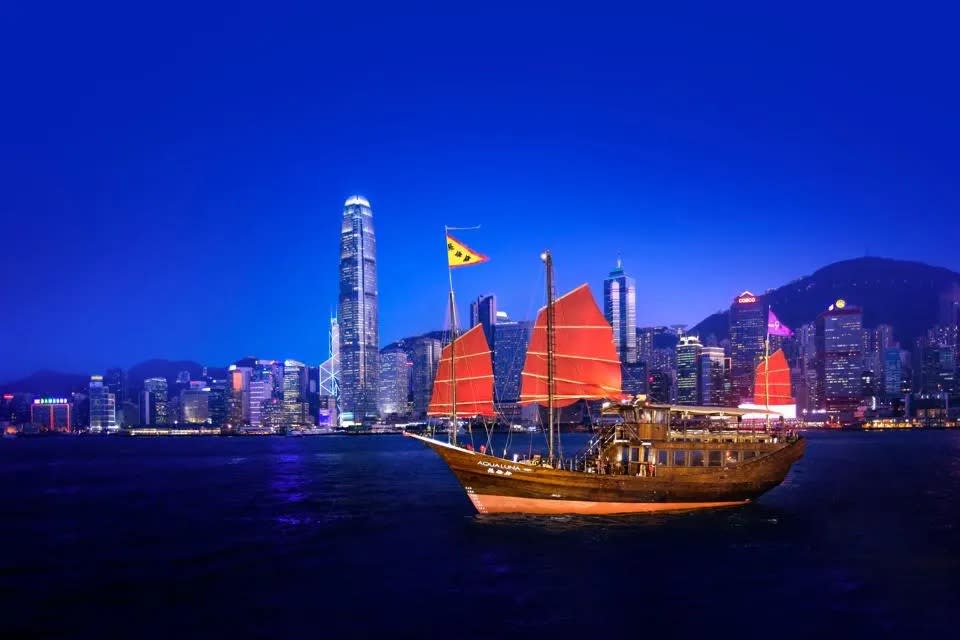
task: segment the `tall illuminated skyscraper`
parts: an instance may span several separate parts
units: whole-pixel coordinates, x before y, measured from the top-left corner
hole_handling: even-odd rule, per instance
[[[745,290],[734,299],[730,309],[731,373],[734,404],[752,398],[755,369],[764,353],[764,345],[767,329],[767,308],[761,297]]]
[[[858,308],[848,305],[842,298],[817,317],[816,327],[818,388],[818,400],[823,408],[829,411],[847,411],[855,409],[859,403],[862,393],[861,375],[863,370],[862,335],[862,311]]]
[[[694,405],[698,403],[698,366],[702,345],[697,336],[682,336],[679,341],[676,348],[677,358],[677,404]]]
[[[636,285],[634,279],[626,275],[622,267],[622,262],[618,259],[616,268],[612,271],[604,282],[604,312],[607,320],[613,328],[614,344],[622,363],[637,363],[636,302]]]
[[[377,410],[379,367],[379,343],[376,262],[376,244],[370,204],[364,197],[354,195],[347,199],[344,206],[341,230],[338,318],[340,333],[340,405],[344,413],[351,414],[354,421],[359,422],[366,416],[376,416]]]
[[[306,423],[306,405],[307,369],[305,364],[288,358],[283,364],[282,392],[283,406],[283,423],[286,428],[293,428]]]
[[[115,397],[104,383],[103,375],[95,375],[90,378],[89,389],[90,413],[90,431],[96,433],[105,432],[114,432],[118,430],[116,422]]]

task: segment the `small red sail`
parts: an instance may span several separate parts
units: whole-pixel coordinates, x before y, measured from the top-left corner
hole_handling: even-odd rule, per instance
[[[795,400],[791,396],[791,380],[789,366],[782,350],[778,350],[769,356],[769,361],[765,360],[758,365],[756,372],[754,390],[754,405],[766,405],[768,401],[767,395],[767,380],[769,380],[769,405],[774,406],[795,404]],[[766,371],[769,362],[769,375]]]
[[[599,309],[586,283],[554,301],[554,407],[568,406],[580,399],[620,398],[621,393],[621,365],[614,346],[612,328]],[[545,405],[547,401],[547,311],[545,306],[539,312],[530,339],[522,375],[521,404],[539,403]]]
[[[454,348],[454,370],[456,382],[456,413],[458,417],[495,416],[493,401],[493,373],[491,351],[486,339],[482,325],[478,324],[443,348],[434,382],[432,398],[427,413],[432,416],[451,416],[453,409],[452,403],[451,348]]]

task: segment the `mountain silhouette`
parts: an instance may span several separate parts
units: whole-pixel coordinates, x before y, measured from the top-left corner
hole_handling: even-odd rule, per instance
[[[941,294],[960,284],[960,274],[945,268],[932,266],[918,262],[874,257],[864,257],[830,264],[809,275],[762,294],[784,324],[795,329],[803,324],[812,322],[835,301],[842,298],[850,305],[863,309],[863,327],[872,328],[882,323],[893,326],[894,338],[905,348],[909,348],[915,339],[937,324]],[[706,338],[713,335],[719,340],[729,337],[729,309],[710,315],[688,332]]]

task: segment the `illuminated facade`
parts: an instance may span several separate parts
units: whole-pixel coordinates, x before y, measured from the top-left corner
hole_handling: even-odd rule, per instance
[[[201,424],[207,424],[209,420],[209,388],[205,387],[203,382],[199,381],[191,381],[189,388],[182,389],[179,396],[180,418],[183,423],[196,425]]]
[[[700,354],[698,371],[698,396],[697,401],[700,405],[709,406],[724,406],[728,404],[726,396],[727,392],[728,380],[727,374],[729,365],[729,360],[721,347],[703,347]]]
[[[767,329],[767,308],[761,297],[745,290],[734,299],[730,309],[731,376],[733,399],[738,403],[753,396],[754,369],[764,354],[764,345]]]
[[[817,353],[818,393],[819,408],[829,411],[847,411],[855,409],[859,405],[862,394],[863,355],[862,350],[862,313],[860,309],[849,305],[844,300],[839,300],[817,318],[816,331]]]
[[[91,432],[96,433],[117,431],[115,397],[104,383],[103,376],[93,375],[89,384],[90,422],[89,427]]]
[[[290,428],[306,424],[306,407],[307,369],[305,364],[297,361],[288,359],[283,362],[283,386],[282,390],[283,408],[283,426]]]
[[[700,354],[703,348],[697,336],[685,336],[680,338],[676,348],[677,360],[677,404],[694,405],[698,403],[698,366]]]
[[[30,422],[41,431],[48,432],[71,432],[73,427],[72,416],[72,405],[67,398],[38,398],[33,400],[30,410]]]
[[[398,348],[393,348],[382,352],[380,356],[381,369],[380,373],[379,410],[382,415],[407,413],[407,409],[410,381],[410,367],[405,350]]]
[[[340,334],[340,403],[342,412],[351,414],[355,422],[360,422],[365,417],[376,415],[379,371],[379,345],[376,264],[376,247],[372,213],[369,202],[361,196],[352,196],[345,201],[341,228],[338,318]]]
[[[622,262],[618,259],[616,268],[610,272],[608,277],[604,281],[604,315],[613,328],[614,345],[622,363],[631,364],[637,362],[636,300],[636,285],[634,279],[626,275],[622,267]]]
[[[515,403],[519,401],[521,382],[521,377],[527,346],[532,328],[532,323],[528,321],[511,321],[501,316],[493,331],[495,336],[493,359],[494,367],[494,399],[496,404]]]
[[[168,424],[168,384],[165,378],[158,377],[145,379],[140,401],[140,418],[139,422],[141,426],[160,426]]]
[[[432,394],[432,388],[442,347],[440,340],[429,338],[417,338],[413,346],[413,364],[411,373],[412,377],[413,406],[414,416],[420,418],[425,416]]]

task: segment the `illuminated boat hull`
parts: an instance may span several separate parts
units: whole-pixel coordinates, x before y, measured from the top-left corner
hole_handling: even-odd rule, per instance
[[[793,463],[803,456],[806,441],[802,438],[775,446],[754,459],[729,467],[676,468],[660,467],[655,477],[642,477],[634,475],[611,475],[561,470],[494,457],[421,436],[405,434],[422,441],[441,457],[460,482],[477,511],[483,514],[507,513],[607,515],[680,511],[743,505],[782,483]],[[723,447],[757,448],[755,445],[727,445]]]

